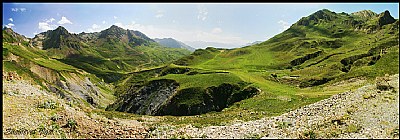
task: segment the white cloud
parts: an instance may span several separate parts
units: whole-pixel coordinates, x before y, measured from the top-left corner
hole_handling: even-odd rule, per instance
[[[119,18],[117,16],[113,16],[114,20],[115,19]]]
[[[9,18],[9,21],[13,22],[13,18]]]
[[[126,28],[124,27],[126,26],[121,23],[115,23],[113,24],[119,27],[124,28]]]
[[[196,8],[198,8],[198,14],[197,19],[202,20],[204,21],[207,17],[208,12],[207,8],[202,5],[200,5]]]
[[[251,41],[243,39],[240,37],[234,36],[227,34],[215,34],[213,33],[200,30],[186,30],[168,29],[155,27],[151,25],[143,25],[132,21],[132,22],[128,24],[118,23],[113,24],[115,25],[125,29],[136,30],[141,32],[147,35],[148,37],[153,38],[166,38],[171,37],[180,41],[199,41],[216,42],[228,44],[245,44]]]
[[[288,22],[281,20],[277,22],[279,23],[277,24],[280,24],[282,28],[281,27],[280,31],[283,31],[289,28],[290,26],[290,24]]]
[[[11,8],[11,11],[16,12],[20,12],[18,11],[22,12],[25,12],[26,10],[26,8]]]
[[[8,28],[13,28],[11,27],[16,26],[14,24],[10,23],[6,24],[8,25],[4,25]]]
[[[92,27],[94,29],[100,28],[100,26],[96,24],[93,24]]]
[[[93,24],[91,28],[87,29],[89,33],[90,32],[97,32],[101,31],[100,27],[102,27],[96,24]]]
[[[236,44],[234,45],[240,44],[244,44],[250,42],[247,40],[245,40],[240,37],[228,35],[216,34],[206,32],[202,31],[196,31],[195,34],[196,35],[195,37],[197,40],[211,42],[215,42],[229,44]],[[184,41],[188,41],[190,40],[186,40]],[[193,41],[193,38],[192,39]]]
[[[105,24],[107,22],[103,20],[102,23]]]
[[[220,28],[214,28],[212,31],[212,33],[217,34],[222,32],[222,29]]]
[[[52,18],[48,20],[46,19],[45,21],[49,23],[51,23],[56,19]]]
[[[56,26],[57,25],[51,25],[47,23],[49,22],[40,22],[38,23],[38,27],[41,31],[45,31],[54,29]]]
[[[38,25],[39,30],[43,31],[52,30],[56,28],[58,26],[55,24],[50,24],[54,21],[56,20],[53,18],[49,18],[51,19],[44,19],[43,22],[39,22]],[[60,22],[63,20],[59,21]]]
[[[115,25],[125,29],[136,30],[141,31],[141,29],[145,29],[149,27],[153,27],[151,25],[147,27],[137,23],[134,21],[133,21],[129,24],[125,24],[125,25],[121,23],[115,23]]]
[[[67,19],[67,18],[63,16],[60,21],[56,22],[59,24],[68,24],[66,23],[71,24],[73,23]]]
[[[156,13],[155,17],[158,18],[162,18],[164,15],[164,11],[160,10],[159,9]]]

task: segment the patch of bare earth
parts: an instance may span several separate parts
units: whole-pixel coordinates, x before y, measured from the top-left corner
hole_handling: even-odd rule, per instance
[[[27,82],[22,80],[17,80],[7,81],[3,80],[3,135],[4,138],[143,138],[147,135],[148,128],[140,122],[136,120],[131,120],[114,118],[110,119],[100,115],[91,112],[91,108],[64,100],[52,93],[39,89],[39,87],[34,86]]]

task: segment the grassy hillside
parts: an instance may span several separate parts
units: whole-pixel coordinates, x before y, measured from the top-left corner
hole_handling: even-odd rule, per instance
[[[242,48],[232,49],[220,49],[214,48],[200,49],[174,62],[175,66],[193,70],[222,71],[228,74],[190,75],[186,72],[163,75],[153,79],[174,79],[186,87],[206,86],[239,80],[248,83],[262,90],[262,93],[252,98],[246,99],[220,112],[213,112],[191,117],[176,117],[170,116],[164,118],[166,123],[202,125],[220,125],[235,119],[249,120],[267,116],[277,115],[288,111],[320,100],[335,94],[360,87],[361,83],[372,81],[375,77],[380,76],[399,73],[399,36],[398,31],[399,23],[398,19],[393,19],[387,11],[380,14],[371,14],[367,19],[359,14],[336,13],[325,9],[317,12],[307,17],[302,18],[285,31],[266,41],[258,44]],[[333,86],[343,82],[347,83],[338,88]]]
[[[302,18],[285,31],[264,42],[243,48],[231,49],[222,49],[214,48],[198,49],[189,55],[189,51],[176,48],[165,48],[139,32],[126,30],[113,26],[106,30],[98,33],[73,35],[64,30],[44,33],[45,39],[41,41],[39,36],[34,39],[33,43],[24,41],[23,37],[13,38],[4,31],[3,58],[7,58],[3,63],[3,69],[16,71],[35,80],[40,85],[44,80],[32,73],[30,68],[20,64],[27,64],[31,62],[59,73],[83,73],[88,72],[98,84],[103,80],[108,83],[115,83],[116,87],[113,95],[106,96],[112,98],[119,97],[111,109],[119,108],[130,110],[129,105],[137,105],[138,101],[146,107],[142,112],[151,107],[164,107],[161,112],[180,115],[204,114],[193,116],[168,116],[162,117],[162,123],[182,124],[191,124],[196,126],[213,125],[221,125],[237,119],[242,120],[252,120],[267,116],[274,116],[326,98],[334,94],[357,88],[379,76],[399,73],[399,19],[393,19],[387,11],[377,14],[370,11],[357,12],[352,14],[342,13],[337,13],[324,9]],[[253,87],[262,91],[256,95],[247,96],[238,100],[234,99]],[[27,46],[41,43],[44,50]],[[12,54],[23,58],[20,62],[14,61]],[[161,87],[173,83],[177,88]],[[159,101],[155,106],[151,101]],[[49,40],[49,38],[58,38],[54,41]],[[144,101],[137,95],[143,95]]]
[[[115,100],[113,86],[109,84],[117,81],[130,72],[146,68],[153,67],[168,63],[190,53],[189,51],[183,49],[163,47],[137,31],[127,31],[115,26],[101,33],[85,34],[89,36],[83,36],[79,34],[71,34],[64,28],[60,26],[56,29],[41,33],[32,38],[26,38],[19,34],[8,28],[3,28],[3,72],[3,76],[14,72],[25,80],[27,80],[39,85],[44,89],[57,93],[63,98],[75,100],[86,105],[92,104],[95,107],[104,108]],[[124,40],[127,36],[129,41]]]
[[[41,48],[41,52],[45,55],[51,58],[56,59],[64,63],[86,71],[104,79],[105,82],[110,83],[118,81],[125,74],[133,71],[137,71],[145,68],[157,66],[169,63],[191,53],[185,49],[164,47],[157,43],[138,31],[129,30],[123,29],[114,25],[109,28],[100,32],[90,33],[83,33],[77,34],[69,33],[64,27],[60,26],[56,29],[47,31],[39,34],[32,38],[29,44],[35,48]]]

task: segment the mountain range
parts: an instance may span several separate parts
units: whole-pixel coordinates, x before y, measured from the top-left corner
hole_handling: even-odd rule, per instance
[[[193,48],[187,45],[182,42],[176,40],[172,38],[166,38],[158,39],[160,38],[155,38],[154,40],[164,46],[172,48],[183,48],[188,50],[192,52],[195,51],[195,48]]]
[[[253,41],[255,42],[248,43],[242,46],[242,47],[255,45],[263,42],[264,41]]]
[[[229,48],[229,49],[233,48],[237,48],[241,47],[242,44],[233,44],[217,42],[200,41],[185,41],[185,43],[194,48],[199,49],[204,49],[208,47],[221,48]]]
[[[101,32],[72,34],[61,26],[55,29],[40,33],[33,38],[28,38],[19,34],[8,28],[3,28],[3,81],[22,79],[50,92],[69,104],[62,104],[65,108],[70,107],[93,118],[105,118],[115,121],[122,120],[126,121],[136,116],[132,114],[140,115],[140,121],[148,121],[144,119],[147,115],[160,116],[150,120],[162,120],[151,125],[148,131],[155,130],[158,125],[167,123],[175,125],[190,124],[196,127],[211,125],[223,125],[235,120],[253,120],[268,116],[275,116],[327,98],[333,95],[361,87],[361,83],[351,82],[361,78],[365,85],[381,76],[399,74],[399,19],[394,19],[387,10],[379,14],[368,10],[351,13],[336,13],[325,8],[307,16],[301,18],[288,29],[265,41],[251,44],[238,48],[240,44],[234,45],[200,41],[183,43],[170,38],[164,39],[151,39],[144,34],[138,31],[124,29],[114,25]],[[79,131],[72,131],[71,120],[64,127],[70,127],[70,133],[86,137],[83,117],[77,121]],[[67,110],[63,108],[45,110],[40,107],[41,113],[48,114]],[[108,131],[110,121],[106,121],[103,125]],[[66,123],[58,121],[50,117],[53,123]],[[12,98],[7,94],[6,100]],[[99,120],[96,124],[104,122]],[[283,124],[276,127],[284,127]]]

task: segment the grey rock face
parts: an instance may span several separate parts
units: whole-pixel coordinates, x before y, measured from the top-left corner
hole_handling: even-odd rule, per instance
[[[156,111],[160,109],[160,106],[164,104],[170,97],[177,92],[177,87],[178,89],[179,85],[176,81],[172,80],[162,79],[163,80],[158,80],[152,81],[145,86],[140,89],[136,91],[128,91],[128,93],[121,98],[125,99],[120,102],[115,104],[113,104],[118,106],[117,111],[134,113],[137,114],[155,115]]]

